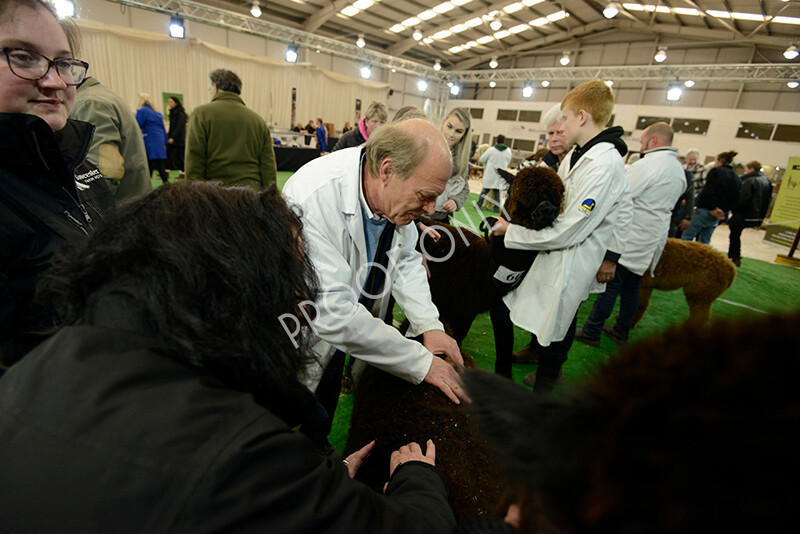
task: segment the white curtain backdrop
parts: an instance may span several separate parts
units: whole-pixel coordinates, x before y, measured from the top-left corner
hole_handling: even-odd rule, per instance
[[[291,64],[262,56],[257,56],[202,42],[198,39],[180,40],[162,34],[100,23],[84,19],[76,19],[82,35],[80,58],[90,63],[89,74],[119,94],[134,110],[140,93],[150,93],[157,107],[161,108],[162,92],[183,94],[185,107],[190,113],[193,108],[210,100],[208,74],[214,69],[223,68],[233,71],[243,80],[242,97],[246,105],[263,117],[272,126],[288,129],[291,125],[291,88],[297,88],[297,121],[305,125],[309,118],[321,117],[339,129],[348,121],[353,122],[356,98],[362,101],[362,114],[373,100],[386,103],[389,84],[354,78],[321,69],[309,63]],[[157,109],[166,115],[166,110]]]

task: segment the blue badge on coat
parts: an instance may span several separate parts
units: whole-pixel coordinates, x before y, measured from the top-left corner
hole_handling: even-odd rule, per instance
[[[596,204],[594,199],[587,198],[580,204],[579,209],[587,215],[591,214]]]

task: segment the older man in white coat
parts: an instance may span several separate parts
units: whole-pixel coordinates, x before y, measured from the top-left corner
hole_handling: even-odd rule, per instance
[[[439,388],[454,402],[467,398],[454,366],[433,354],[443,354],[457,367],[464,365],[456,342],[445,333],[431,296],[421,255],[414,249],[419,235],[412,222],[424,213],[433,214],[437,196],[443,192],[451,172],[452,159],[446,141],[438,129],[427,120],[411,119],[375,130],[365,146],[340,150],[306,164],[290,178],[282,192],[288,201],[300,208],[304,226],[303,243],[319,274],[321,291],[313,306],[316,316],[310,323],[316,359],[302,378],[332,418],[338,397],[344,353],[413,383],[425,381]],[[379,318],[385,316],[389,293],[397,301],[411,324],[408,336],[423,335],[423,344],[404,336]],[[386,278],[384,284],[366,289],[370,270]],[[297,330],[288,322],[287,334],[296,335]]]
[[[667,239],[672,208],[687,187],[684,171],[679,162],[677,149],[672,148],[673,130],[668,124],[661,122],[650,126],[643,131],[641,138],[642,157],[627,169],[627,177],[633,201],[633,221],[624,252],[619,260],[614,279],[608,283],[605,292],[599,295],[585,324],[576,332],[575,339],[593,346],[600,346],[601,331],[618,344],[625,344],[638,305],[640,282],[643,274],[648,270],[653,271],[659,260]],[[603,325],[613,310],[618,295],[620,299],[620,311],[614,327]]]

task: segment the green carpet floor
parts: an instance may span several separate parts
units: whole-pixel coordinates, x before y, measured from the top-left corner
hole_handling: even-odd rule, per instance
[[[735,282],[715,303],[712,312],[712,321],[722,318],[759,316],[797,311],[800,305],[800,270],[785,266],[747,258],[743,258]],[[650,307],[640,323],[630,334],[631,342],[655,335],[684,322],[688,316],[688,309],[682,291],[654,291]],[[564,382],[561,390],[568,388],[591,374],[597,366],[613,357],[618,348],[610,339],[603,337],[601,347],[596,348],[575,342],[564,366]],[[494,340],[490,321],[487,313],[477,317],[462,346],[463,350],[474,358],[480,368],[492,371],[494,363]],[[340,451],[344,448],[349,428],[349,421],[352,410],[352,395],[341,394],[330,439],[332,445]],[[522,384],[522,378],[535,369],[535,365],[515,365],[513,371],[514,380]],[[515,351],[522,348],[530,341],[530,334],[515,328]],[[589,313],[595,297],[593,296],[581,305],[578,315],[578,326],[582,325]],[[474,221],[479,220],[474,209],[469,206],[457,214],[456,220],[465,223],[468,216]],[[281,188],[292,173],[278,172],[278,184]],[[395,308],[395,318],[402,319],[402,312]],[[471,193],[470,202],[477,199],[477,195]],[[154,188],[161,180],[153,179]]]

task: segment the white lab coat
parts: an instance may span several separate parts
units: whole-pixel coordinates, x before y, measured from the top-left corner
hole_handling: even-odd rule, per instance
[[[423,345],[404,336],[396,329],[374,316],[358,301],[368,273],[368,264],[360,201],[361,178],[360,163],[361,147],[354,147],[337,151],[307,163],[291,177],[282,190],[286,201],[302,209],[303,242],[318,274],[321,289],[316,303],[319,314],[313,325],[312,343],[317,362],[311,365],[300,378],[308,388],[315,392],[323,371],[337,347],[348,354],[413,383],[421,383],[431,366],[433,355]],[[414,249],[418,236],[414,223],[395,228],[383,295],[392,294],[412,324],[408,336],[415,336],[430,330],[444,330],[432,300],[420,253]],[[389,298],[381,298],[377,317],[383,317]]]
[[[653,271],[659,260],[667,239],[672,211],[678,199],[686,189],[686,180],[684,171],[679,162],[677,149],[670,147],[662,147],[644,153],[643,157],[632,164],[626,172],[633,203],[633,219],[624,252],[618,263],[637,275],[642,275],[648,270]]]
[[[563,340],[580,304],[592,292],[603,292],[605,284],[596,283],[596,275],[607,250],[622,253],[630,224],[615,225],[619,216],[630,220],[631,206],[623,161],[615,147],[611,143],[602,142],[593,146],[578,161],[574,168],[570,168],[571,151],[564,159],[559,169],[565,188],[565,208],[552,226],[541,230],[532,230],[510,223],[505,236],[505,246],[512,249],[540,250],[540,252],[519,287],[505,296],[504,301],[510,310],[511,319],[517,325],[536,334],[539,343],[544,346]]]
[[[499,175],[496,170],[498,168],[505,170],[511,162],[512,156],[510,147],[501,151],[492,146],[481,156],[480,162],[484,164],[484,170],[482,184],[482,188],[487,189],[497,189],[501,190],[508,189],[508,182]]]

